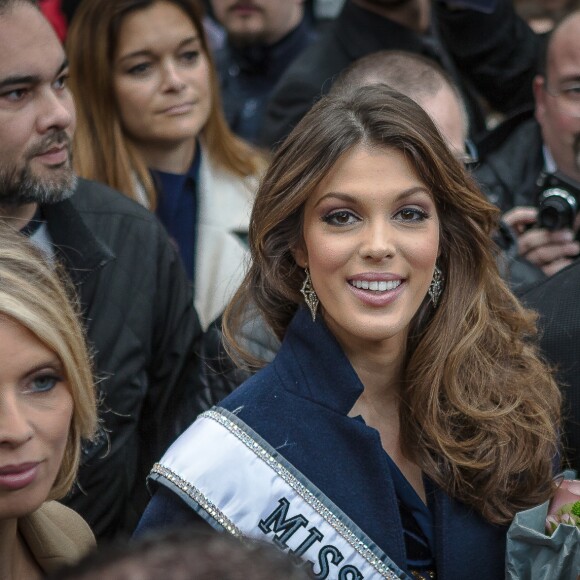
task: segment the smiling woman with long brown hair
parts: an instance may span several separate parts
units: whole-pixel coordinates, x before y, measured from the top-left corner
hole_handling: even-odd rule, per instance
[[[426,113],[412,100],[381,84],[320,100],[277,151],[257,195],[250,226],[252,264],[244,282],[226,311],[225,326],[233,348],[244,355],[238,340],[249,300],[254,303],[283,344],[276,358],[210,412],[203,414],[154,467],[151,478],[159,487],[140,524],[141,531],[198,514],[216,528],[271,541],[308,561],[318,578],[422,578],[495,580],[503,576],[507,526],[516,512],[547,500],[553,491],[552,470],[557,455],[560,400],[558,388],[536,352],[534,316],[520,305],[498,274],[491,237],[498,216],[449,149]]]
[[[265,164],[262,155],[232,134],[223,116],[216,73],[203,29],[202,13],[196,0],[85,0],[75,14],[67,39],[67,50],[70,62],[70,87],[75,97],[78,119],[75,141],[75,166],[80,176],[105,183],[155,211],[179,247],[185,268],[194,284],[196,305],[202,324],[206,326],[221,314],[229,298],[242,278],[247,249],[245,242],[251,205],[257,185],[257,179]]]

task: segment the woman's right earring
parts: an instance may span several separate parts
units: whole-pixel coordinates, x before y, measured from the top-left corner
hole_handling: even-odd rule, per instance
[[[301,293],[303,294],[306,304],[310,310],[312,317],[313,323],[316,319],[316,314],[319,303],[318,297],[314,289],[308,268],[306,266],[305,271],[305,279],[301,288]]]

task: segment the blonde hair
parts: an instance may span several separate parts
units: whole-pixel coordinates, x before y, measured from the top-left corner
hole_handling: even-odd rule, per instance
[[[82,3],[76,13],[67,36],[67,50],[70,67],[70,88],[75,98],[78,120],[74,143],[74,155],[75,169],[80,176],[105,183],[134,199],[139,199],[136,190],[139,184],[145,189],[151,208],[155,208],[156,196],[155,186],[145,162],[124,131],[116,101],[113,86],[113,61],[122,20],[130,13],[150,7],[161,0],[90,0]],[[227,124],[222,110],[217,73],[204,31],[202,10],[196,0],[164,0],[180,8],[191,21],[199,35],[203,52],[208,61],[212,104],[209,117],[201,133],[204,144],[213,162],[223,169],[239,177],[255,175],[265,168],[265,160],[261,154],[233,134]]]
[[[87,349],[84,333],[70,283],[65,281],[66,275],[58,266],[56,272],[46,259],[24,236],[1,222],[0,227],[0,317],[5,317],[19,324],[28,330],[60,358],[73,402],[73,412],[69,434],[60,468],[48,499],[58,499],[66,495],[75,480],[79,465],[82,438],[90,439],[94,434],[97,424],[96,399],[90,358]]]
[[[403,153],[434,197],[441,226],[439,265],[445,276],[445,288],[435,311],[427,295],[409,327],[400,420],[402,448],[434,482],[451,496],[477,509],[490,523],[507,524],[516,512],[546,501],[553,491],[552,466],[557,453],[561,396],[547,366],[540,360],[534,343],[535,315],[521,306],[499,275],[491,235],[496,226],[499,212],[483,196],[461,164],[454,158],[428,115],[413,100],[382,84],[321,98],[277,150],[256,197],[249,230],[252,265],[224,315],[224,331],[231,354],[252,362],[239,338],[249,304],[255,304],[278,338],[282,338],[302,299],[300,290],[305,275],[294,259],[294,251],[302,242],[303,206],[340,157],[357,145],[391,149]]]

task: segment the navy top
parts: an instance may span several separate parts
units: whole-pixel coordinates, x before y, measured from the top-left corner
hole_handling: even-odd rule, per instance
[[[151,173],[157,188],[158,195],[156,213],[160,220],[168,231],[171,238],[177,246],[186,271],[190,280],[194,281],[197,222],[197,191],[201,161],[201,153],[199,143],[197,143],[195,157],[188,171],[184,174],[175,174],[152,169]]]
[[[432,513],[429,508],[421,499],[395,463],[387,453],[387,461],[397,497],[403,530],[408,568],[417,571],[423,571],[434,570],[435,566],[433,554],[435,553],[435,545]],[[432,501],[433,490],[429,480],[425,478],[425,486],[428,498]]]
[[[290,325],[275,360],[248,380],[219,405],[234,413],[264,439],[347,515],[402,569],[436,569],[438,580],[451,580],[476,577],[480,580],[496,580],[504,576],[505,548],[507,527],[491,525],[471,508],[452,499],[426,477],[427,508],[384,450],[378,432],[365,424],[361,417],[348,416],[364,387],[340,346],[320,318],[314,323],[306,308],[300,308]],[[183,513],[192,510],[177,496],[163,490],[155,494],[140,523],[137,533],[186,518]]]

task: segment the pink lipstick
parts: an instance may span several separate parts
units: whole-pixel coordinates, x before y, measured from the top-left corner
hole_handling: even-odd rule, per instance
[[[11,490],[16,490],[21,489],[31,484],[36,479],[40,465],[37,461],[33,463],[25,463],[17,465],[10,465],[0,468],[0,489]]]

